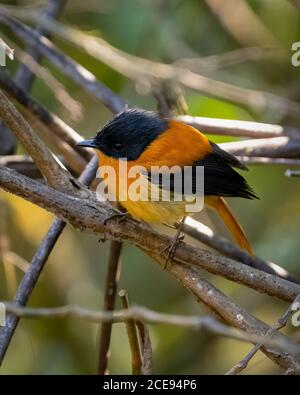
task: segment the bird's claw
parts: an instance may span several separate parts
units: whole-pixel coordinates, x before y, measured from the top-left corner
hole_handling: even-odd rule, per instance
[[[167,251],[168,251],[165,263],[164,264],[163,270],[166,270],[168,266],[168,264],[173,258],[177,247],[184,239],[184,235],[179,235],[179,236],[174,238],[172,242],[165,247],[161,252],[161,254],[163,254]]]

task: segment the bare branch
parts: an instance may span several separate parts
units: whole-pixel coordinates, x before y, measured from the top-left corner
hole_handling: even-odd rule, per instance
[[[258,351],[259,351],[263,344],[259,343],[255,345],[255,346],[243,359],[226,373],[228,375],[235,375],[242,372],[242,371],[246,369],[250,361]],[[270,337],[271,336],[277,331],[281,329],[287,325],[288,319],[292,311],[292,306],[296,303],[300,301],[300,293],[295,299],[294,301],[288,308],[281,317],[277,320],[276,324],[271,327],[268,331],[266,335]],[[289,375],[293,372],[289,371]]]
[[[99,202],[90,195],[86,198],[76,198],[48,187],[36,181],[21,175],[12,170],[0,166],[0,186],[5,190],[22,197],[53,213],[62,219],[81,229],[97,233],[103,233],[107,236],[119,241],[126,239],[149,253],[156,251],[162,251],[170,245],[171,239],[164,235],[160,235],[147,226],[137,221],[126,219],[121,223],[115,219],[105,222],[115,211],[107,205]],[[275,276],[244,265],[238,262],[202,249],[193,247],[183,242],[178,245],[174,259],[177,262],[193,265],[222,276],[230,280],[241,283],[259,291],[286,301],[291,302],[300,292],[300,286]],[[166,254],[162,254],[160,259],[166,259]]]
[[[23,24],[7,16],[0,16],[0,21],[7,25],[16,34],[23,40],[24,39],[29,45],[34,45],[36,50],[40,53],[56,66],[62,72],[71,78],[99,100],[109,109],[113,112],[119,112],[124,108],[125,104],[120,97],[116,95],[108,88],[100,82],[96,80],[95,76],[85,68],[71,59],[55,48],[53,44],[47,39]]]
[[[256,289],[287,300],[293,300],[300,292],[300,287],[287,281],[246,266],[223,257],[216,256],[209,252],[194,248],[182,243],[178,246],[172,265],[169,265],[168,271],[176,277],[183,285],[189,289],[196,298],[209,306],[227,322],[250,333],[257,333],[264,334],[268,331],[269,327],[259,321],[230,301],[223,294],[201,278],[198,274],[195,266],[194,270],[190,265],[194,265],[224,276],[235,281],[239,281]],[[84,200],[67,195],[18,174],[11,170],[0,168],[0,184],[3,188],[28,199],[44,208],[48,207],[54,213],[78,227],[95,232],[104,232],[118,240],[129,240],[144,250],[163,266],[166,258],[165,254],[159,254],[154,251],[162,251],[172,241],[168,237],[159,235],[144,225],[132,220],[124,220],[121,225],[118,221],[110,220],[109,227],[104,220],[111,217],[112,209],[91,199]],[[285,369],[292,368],[298,371],[298,363],[289,355],[275,353],[268,349],[263,351],[273,360]]]
[[[70,317],[85,320],[93,323],[106,322],[111,322],[115,323],[127,320],[138,320],[155,324],[164,324],[171,325],[198,330],[205,329],[213,333],[246,342],[262,342],[266,345],[290,352],[292,355],[298,352],[298,346],[294,349],[294,344],[287,343],[278,338],[275,339],[255,334],[246,334],[244,331],[225,325],[211,316],[193,316],[166,314],[147,309],[148,308],[135,305],[123,310],[115,311],[96,311],[87,309],[74,305],[69,305],[51,308],[35,308],[16,306],[9,303],[5,303],[6,309],[9,314],[24,318],[65,318]]]
[[[104,301],[103,306],[104,310],[110,311],[114,310],[118,280],[119,279],[120,263],[120,256],[122,247],[122,243],[118,241],[113,240],[110,245],[110,249],[105,285],[104,297]],[[112,327],[111,322],[106,322],[101,325],[100,342],[98,360],[98,374],[102,375],[106,373],[108,363],[111,334]]]
[[[25,65],[21,65],[18,70],[15,78],[17,86],[18,86],[26,91],[29,91],[34,81],[35,76]],[[46,7],[42,10],[42,14],[52,19],[58,17],[64,7],[66,0],[48,0]],[[0,126],[0,132],[5,135],[6,139],[11,149],[6,149],[3,153],[9,154],[15,151],[16,141],[14,135],[10,133],[10,132],[6,125],[2,123]],[[35,46],[31,46],[27,48],[27,53],[37,62],[41,61],[41,55],[35,51]],[[51,35],[47,31],[38,20],[36,29],[39,33],[48,37]]]
[[[300,139],[292,139],[286,136],[281,137],[264,138],[225,143],[220,144],[221,148],[235,155],[240,156],[249,156],[279,158],[299,158],[300,152]]]
[[[70,178],[67,172],[64,170],[53,156],[46,146],[35,133],[28,123],[20,114],[2,92],[0,90],[0,116],[11,130],[18,138],[35,162],[37,166],[47,181],[48,184],[58,189],[65,190],[69,189],[74,191],[74,187],[70,182]]]
[[[131,351],[131,355],[132,375],[140,375],[142,367],[142,359],[140,347],[139,342],[137,329],[135,320],[130,319],[126,319],[125,322]],[[126,291],[122,289],[118,292],[122,303],[123,308],[129,310],[129,304],[128,295]]]
[[[300,138],[300,130],[296,128],[281,126],[282,125],[269,124],[256,122],[235,120],[230,120],[217,118],[199,117],[195,117],[187,115],[179,115],[177,119],[194,127],[205,133],[238,137],[261,138],[276,137],[287,136],[293,138]]]
[[[32,98],[23,90],[19,88],[6,71],[0,69],[0,86],[5,90],[8,95],[12,97],[25,108],[29,113],[37,118],[61,140],[66,142],[84,158],[90,160],[92,156],[91,151],[76,145],[82,138],[79,134],[56,115],[47,111],[44,107]]]
[[[272,262],[267,262],[258,257],[249,254],[245,251],[238,248],[235,244],[220,236],[215,235],[213,231],[208,227],[188,216],[183,227],[184,233],[223,254],[223,255],[265,272],[276,275],[287,280],[300,285],[300,279],[297,278],[291,275],[284,269],[280,266]]]

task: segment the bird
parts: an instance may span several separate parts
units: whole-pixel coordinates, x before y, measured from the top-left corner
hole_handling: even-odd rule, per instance
[[[120,176],[120,163],[126,159],[127,169],[132,169],[136,166],[146,170],[139,175],[143,179],[142,188],[147,195],[151,187],[161,190],[168,188],[170,193],[174,195],[174,177],[167,186],[162,183],[162,177],[153,177],[150,169],[163,166],[164,169],[176,168],[182,169],[188,166],[193,170],[202,166],[204,170],[204,205],[215,210],[226,226],[239,247],[252,255],[252,248],[242,227],[234,216],[225,199],[229,197],[236,197],[248,199],[256,199],[257,197],[245,179],[236,169],[243,170],[249,170],[235,156],[223,150],[215,143],[211,141],[199,130],[189,125],[172,118],[163,118],[155,112],[134,108],[126,108],[107,122],[93,138],[79,142],[78,145],[94,149],[99,159],[99,167],[109,166],[114,169],[117,177],[114,181]],[[106,185],[111,188],[113,194],[120,203],[134,219],[141,220],[149,224],[163,224],[171,226],[183,220],[188,215],[185,201],[168,201],[145,199],[134,199],[125,193],[126,199],[121,199],[122,193],[127,192],[133,181],[127,176],[125,187],[119,182],[106,181]],[[193,189],[197,181],[197,172],[192,170],[191,176]],[[127,191],[121,189],[127,187]]]

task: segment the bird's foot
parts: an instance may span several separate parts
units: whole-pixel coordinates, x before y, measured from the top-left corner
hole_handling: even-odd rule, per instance
[[[166,246],[161,252],[161,254],[164,254],[167,250],[167,256],[164,265],[163,270],[166,270],[168,266],[168,264],[173,258],[176,251],[177,246],[184,240],[184,235],[180,235],[179,233],[177,234],[176,234],[171,243]]]

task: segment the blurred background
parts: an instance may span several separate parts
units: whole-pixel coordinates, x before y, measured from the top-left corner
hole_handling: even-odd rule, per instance
[[[102,37],[114,46],[128,53],[156,61],[171,63],[193,58],[201,59],[194,66],[200,74],[246,88],[266,91],[300,102],[299,76],[300,68],[291,65],[292,43],[300,40],[300,14],[288,0],[226,1],[226,9],[220,1],[202,0],[109,0],[71,0],[59,20],[91,35]],[[253,165],[245,176],[261,200],[255,201],[231,200],[230,204],[248,234],[256,255],[279,264],[292,273],[300,276],[299,209],[300,179],[284,177],[286,166],[270,165]],[[6,374],[95,374],[99,325],[72,319],[23,319],[20,323],[0,372]],[[108,250],[108,243],[99,242],[96,236],[82,233],[67,226],[49,259],[30,301],[30,306],[58,306],[72,303],[93,309],[101,309]],[[206,332],[189,330],[163,325],[150,325],[154,356],[154,374],[222,374],[241,359],[250,349],[250,345],[212,335]],[[0,191],[0,300],[11,300],[26,268],[53,219],[52,215],[19,198]],[[166,313],[193,314],[206,314],[186,291],[154,262],[133,246],[125,244],[122,255],[122,266],[119,287],[127,289],[131,302]],[[32,95],[50,111],[56,113],[84,137],[93,136],[97,130],[112,115],[102,104],[74,83],[45,60],[43,64],[64,87],[72,98],[81,104],[82,114],[72,115],[57,99],[53,91],[40,79],[35,80]],[[186,89],[184,92],[190,115],[240,120],[251,120],[300,127],[300,120],[272,107],[257,111]],[[123,97],[126,102],[143,108],[155,110],[157,106],[156,100],[147,90],[108,67],[79,48],[54,37],[53,42],[67,54],[86,67],[101,81]],[[276,321],[285,308],[284,304],[247,288],[204,273],[215,285],[257,317],[270,324]],[[114,324],[109,369],[114,374],[130,374],[130,355],[125,325]],[[259,352],[243,374],[272,374],[278,372],[277,367]],[[205,211],[199,218],[221,235],[229,237],[219,220]],[[41,7],[44,2],[28,1],[1,1],[1,5]],[[16,42],[22,49],[24,44],[1,25],[0,35]],[[7,68],[14,73],[18,67],[18,59],[7,62]],[[209,136],[215,142],[232,141],[234,138]],[[20,145],[17,153],[24,153]],[[234,50],[235,56],[226,56]]]

